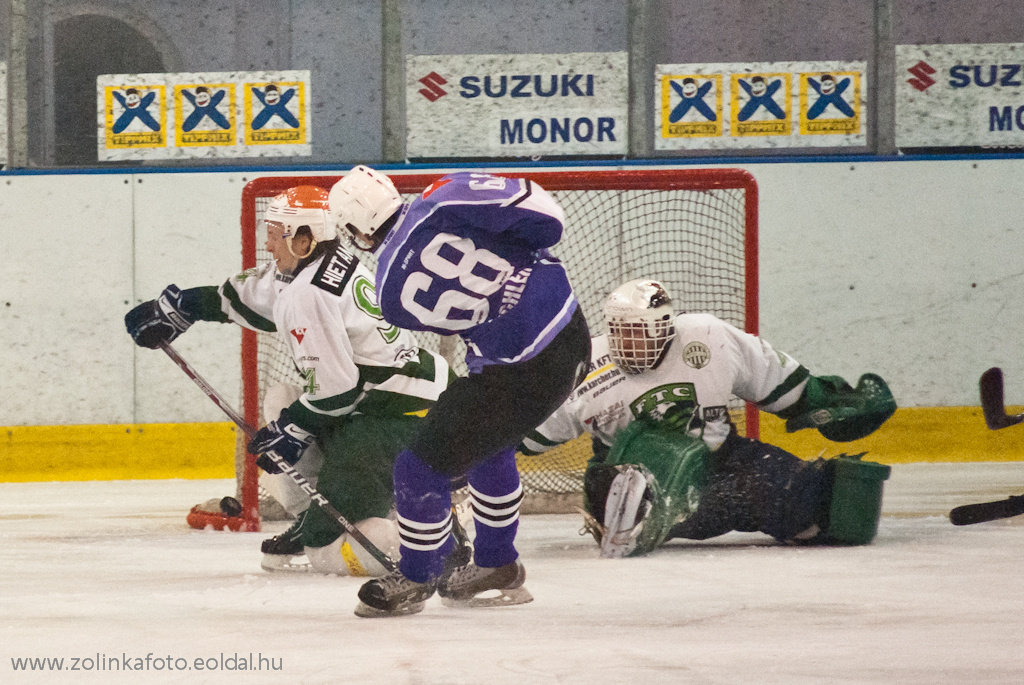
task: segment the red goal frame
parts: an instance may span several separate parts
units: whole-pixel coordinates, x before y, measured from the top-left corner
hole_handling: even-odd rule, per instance
[[[613,169],[558,171],[518,170],[514,171],[486,170],[494,175],[529,178],[548,190],[689,190],[740,189],[744,191],[745,217],[745,330],[757,336],[759,329],[758,213],[758,184],[749,172],[736,168],[706,169],[685,168],[681,169]],[[257,199],[272,197],[296,185],[308,184],[330,189],[343,174],[328,175],[261,176],[247,183],[242,192],[241,221],[243,270],[256,266]],[[260,421],[258,402],[257,334],[243,328],[241,355],[245,421],[252,426],[258,426]],[[455,170],[424,173],[387,173],[402,194],[418,193],[440,177]],[[254,455],[247,455],[242,485],[243,502],[255,502],[257,498],[258,474]],[[746,436],[759,436],[758,413],[749,403],[746,414]],[[246,504],[243,515],[250,530],[258,530],[258,507]]]

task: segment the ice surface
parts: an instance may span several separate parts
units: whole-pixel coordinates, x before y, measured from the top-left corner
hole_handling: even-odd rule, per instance
[[[876,543],[859,548],[792,548],[755,534],[732,534],[704,543],[676,542],[644,559],[601,560],[591,538],[578,536],[578,515],[528,516],[521,521],[519,543],[535,602],[512,608],[452,610],[432,598],[423,614],[395,619],[359,619],[352,614],[360,579],[267,573],[259,570],[259,540],[284,528],[280,523],[261,534],[194,531],[183,520],[191,504],[228,493],[234,484],[227,481],[149,481],[0,484],[0,683],[385,683],[403,684],[790,683],[1024,683],[1024,517],[954,528],[945,516],[953,505],[1024,493],[1024,464],[897,464],[886,487],[884,515]],[[64,672],[15,670],[13,659],[63,656]],[[262,670],[220,670],[220,659],[235,656],[265,660]],[[111,670],[124,663],[152,654],[148,671]],[[195,671],[195,659],[211,659],[217,670]],[[93,670],[69,672],[75,658]],[[193,670],[167,670],[170,662]]]

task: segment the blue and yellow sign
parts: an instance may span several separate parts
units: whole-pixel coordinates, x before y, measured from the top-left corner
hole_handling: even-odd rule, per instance
[[[165,111],[163,105],[165,90],[164,84],[108,86],[103,89],[105,142],[108,148],[117,149],[162,148],[167,145],[167,126]]]
[[[101,75],[97,77],[97,95],[104,110],[99,114],[97,154],[100,161],[185,158],[219,158],[311,155],[310,74],[308,70],[283,71],[132,74]]]
[[[655,65],[655,80],[658,106],[656,114],[655,150],[811,147],[867,147],[866,102],[867,82],[865,62],[817,61],[811,62],[718,63]]]
[[[235,98],[235,83],[196,83],[175,85],[173,95],[176,126],[175,131],[175,142],[179,147],[212,146],[231,146],[236,144],[237,134]]]
[[[749,74],[731,74],[730,87],[731,134],[735,136],[788,136],[792,133],[790,96],[792,77],[790,73],[753,73]]]
[[[290,82],[260,82],[243,84],[244,112],[245,129],[244,134],[245,145],[278,145],[284,143],[299,144],[307,142],[305,121],[306,101],[305,83],[298,81]]]
[[[816,72],[799,74],[799,130],[802,135],[813,135],[856,134],[860,132],[862,123],[861,98],[861,73],[853,70],[843,72]]]
[[[661,98],[661,128],[663,137],[672,138],[689,138],[720,137],[723,133],[723,95],[721,74],[672,74],[660,76]]]

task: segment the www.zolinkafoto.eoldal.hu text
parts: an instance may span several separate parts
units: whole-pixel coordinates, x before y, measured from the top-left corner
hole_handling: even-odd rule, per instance
[[[29,657],[11,657],[11,668],[16,671],[112,672],[125,671],[131,672],[158,671],[283,671],[283,658],[266,656],[261,653],[221,653],[216,656],[187,658],[168,655],[160,657],[151,652],[144,657],[126,655],[114,656],[99,653],[89,656]]]

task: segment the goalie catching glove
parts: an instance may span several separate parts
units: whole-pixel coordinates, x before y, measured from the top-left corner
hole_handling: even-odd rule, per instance
[[[172,284],[166,287],[157,299],[145,302],[135,307],[126,314],[124,318],[127,331],[138,345],[151,349],[157,349],[163,343],[170,343],[189,328],[194,321],[194,317],[188,313],[183,305],[183,293],[176,285]]]
[[[891,392],[883,379],[875,374],[865,374],[860,377],[856,388],[851,387],[845,380],[838,376],[810,376],[806,387],[800,399],[792,406],[777,413],[780,417],[786,419],[786,431],[791,432],[807,428],[816,428],[826,438],[833,441],[846,442],[860,439],[874,432],[895,413],[896,403]]]
[[[288,413],[285,409],[276,421],[271,422],[257,432],[247,446],[248,451],[252,454],[260,454],[255,464],[269,474],[277,474],[282,472],[278,466],[266,453],[272,451],[283,459],[290,465],[295,465],[301,458],[305,451],[314,440],[313,434],[301,428],[289,419]]]

